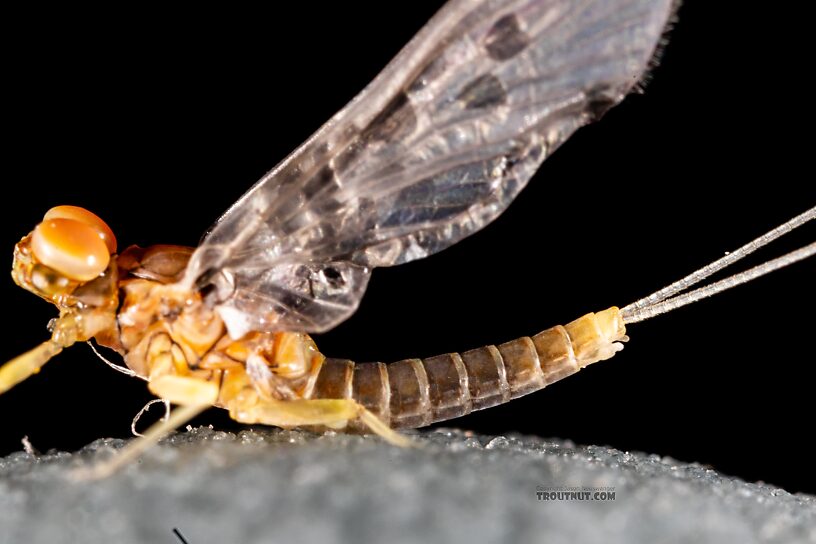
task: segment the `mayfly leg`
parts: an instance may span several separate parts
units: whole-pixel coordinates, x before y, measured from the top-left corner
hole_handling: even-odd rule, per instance
[[[56,355],[62,351],[63,346],[51,340],[49,340],[36,347],[18,356],[0,367],[0,394],[7,391],[30,376],[37,373],[43,365]]]
[[[209,405],[188,405],[179,407],[172,411],[167,419],[163,419],[155,423],[142,435],[129,442],[111,458],[87,468],[80,469],[71,474],[77,479],[84,480],[92,480],[104,478],[111,475],[138,457],[178,427],[188,422],[202,412],[210,407]]]

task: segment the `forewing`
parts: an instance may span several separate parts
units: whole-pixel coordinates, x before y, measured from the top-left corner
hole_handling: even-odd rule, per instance
[[[250,330],[297,330],[313,332],[326,331],[351,315],[358,305],[373,267],[399,264],[435,253],[471,234],[498,216],[520,191],[544,159],[578,127],[592,121],[617,102],[643,77],[672,11],[672,0],[563,0],[475,1],[453,0],[440,11],[367,88],[299,148],[249,190],[212,227],[191,260],[185,281],[216,285],[218,307],[234,337]]]

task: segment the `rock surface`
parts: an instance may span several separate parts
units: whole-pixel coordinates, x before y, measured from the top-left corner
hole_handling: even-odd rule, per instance
[[[816,542],[816,497],[790,494],[772,486],[746,483],[695,464],[684,464],[667,458],[526,437],[489,437],[445,429],[415,434],[420,448],[397,449],[375,438],[266,429],[250,430],[235,434],[200,428],[175,434],[119,474],[98,482],[74,482],[67,475],[70,469],[109,455],[123,440],[97,440],[76,454],[52,453],[41,456],[20,452],[0,460],[0,543],[82,543],[183,542],[172,530],[177,529],[187,543],[338,542],[463,542],[633,543],[674,542],[705,543]]]

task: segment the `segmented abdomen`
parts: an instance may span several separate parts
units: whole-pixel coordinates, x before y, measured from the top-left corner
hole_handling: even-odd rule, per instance
[[[389,364],[379,363],[357,363],[342,359],[328,359],[324,361],[310,398],[353,398],[377,415],[393,428],[419,427],[461,416],[476,410],[491,407],[533,392],[574,373],[591,363],[608,358],[623,347],[619,342],[626,340],[624,325],[616,307],[595,314],[589,314],[564,326],[552,327],[532,337],[524,337],[496,346],[491,345],[461,353],[453,353],[421,359],[408,359]]]

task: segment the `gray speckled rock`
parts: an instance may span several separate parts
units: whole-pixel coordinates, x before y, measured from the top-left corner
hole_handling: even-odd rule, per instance
[[[76,454],[58,453],[37,457],[20,452],[0,460],[0,542],[181,543],[171,530],[177,528],[189,544],[280,542],[546,542],[550,543],[635,542],[744,543],[757,542],[816,542],[816,498],[722,476],[713,470],[664,458],[523,437],[488,437],[446,430],[417,434],[421,448],[398,449],[373,438],[272,430],[254,430],[233,434],[200,428],[172,436],[121,473],[103,481],[75,483],[66,478],[66,468],[82,465],[124,443],[120,440],[98,440]],[[580,500],[556,494],[566,487],[613,488],[615,500]]]

